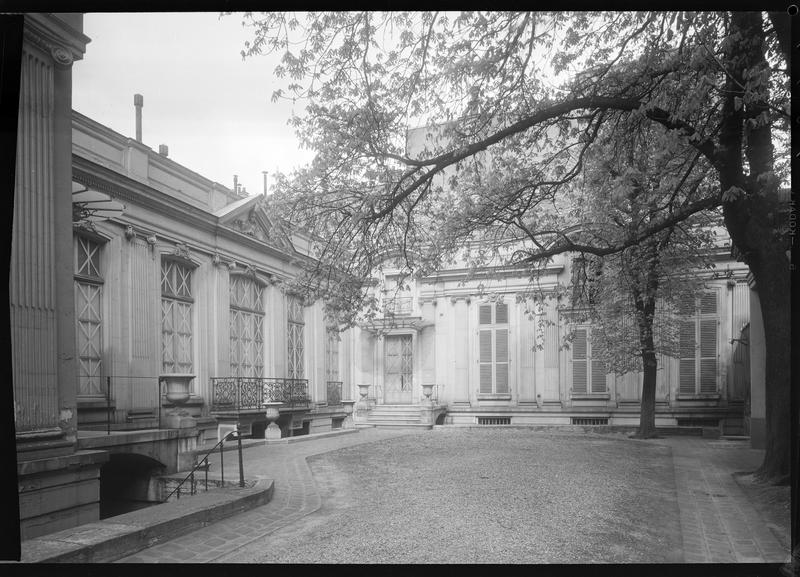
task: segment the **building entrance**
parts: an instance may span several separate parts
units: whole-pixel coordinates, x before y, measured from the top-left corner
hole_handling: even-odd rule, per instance
[[[384,404],[412,404],[413,372],[412,335],[390,335],[385,337]]]

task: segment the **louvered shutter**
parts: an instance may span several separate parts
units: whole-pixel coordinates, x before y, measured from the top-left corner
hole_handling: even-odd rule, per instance
[[[492,354],[492,329],[479,330],[479,355],[480,375],[479,392],[488,394],[492,392],[493,369]]]
[[[695,332],[695,321],[680,321],[679,344],[679,392],[691,394],[695,392],[696,367]]]
[[[700,314],[717,314],[717,292],[707,292],[702,295],[700,299]]]
[[[495,324],[508,324],[508,305],[504,303],[497,303],[495,310]]]
[[[573,344],[572,367],[572,385],[573,393],[586,393],[588,377],[587,370],[587,333],[586,329],[576,329]]]
[[[479,308],[479,324],[484,325],[488,324],[492,324],[492,305],[481,305]]]
[[[508,380],[508,329],[495,329],[495,363],[496,393],[508,393],[509,389]],[[498,307],[498,318],[499,316],[499,305]]]
[[[717,319],[702,319],[700,322],[700,393],[715,393],[717,389],[716,383],[717,367]]]
[[[592,360],[591,363],[592,368],[591,381],[592,393],[606,393],[606,373],[605,368],[602,362],[598,360]]]

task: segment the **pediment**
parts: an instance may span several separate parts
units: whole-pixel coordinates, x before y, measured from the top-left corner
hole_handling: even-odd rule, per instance
[[[254,238],[273,247],[289,252],[294,252],[294,247],[282,227],[266,214],[264,204],[260,197],[256,197],[236,206],[232,207],[227,211],[219,211],[219,224]]]

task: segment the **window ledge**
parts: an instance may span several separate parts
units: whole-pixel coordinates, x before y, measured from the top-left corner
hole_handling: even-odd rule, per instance
[[[477,397],[478,400],[511,400],[511,394],[509,393],[503,394],[499,394],[479,393]]]
[[[610,393],[587,393],[583,394],[579,393],[572,393],[571,398],[573,400],[610,400]]]
[[[676,400],[719,400],[722,396],[718,393],[706,393],[692,394],[682,393],[675,396]]]

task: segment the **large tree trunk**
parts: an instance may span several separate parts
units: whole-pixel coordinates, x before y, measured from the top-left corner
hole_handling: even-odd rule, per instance
[[[655,425],[655,408],[657,365],[657,358],[652,349],[648,352],[642,351],[643,369],[643,379],[640,414],[640,425],[636,436],[642,438],[651,438],[657,436]]]
[[[655,408],[657,368],[653,331],[655,307],[655,295],[657,287],[656,273],[658,269],[657,260],[657,252],[653,249],[652,259],[649,263],[651,267],[647,274],[646,287],[647,295],[643,298],[637,295],[635,305],[637,310],[640,348],[643,365],[643,381],[640,408],[640,424],[636,436],[642,438],[651,438],[657,435],[655,425]]]
[[[757,473],[759,477],[778,482],[786,482],[790,473],[791,425],[790,417],[791,395],[790,363],[791,351],[790,317],[790,290],[788,262],[775,256],[775,248],[771,248],[772,254],[762,254],[756,259],[760,262],[750,264],[756,282],[764,328],[766,357],[765,361],[766,449],[764,460]]]
[[[725,223],[734,245],[754,275],[764,324],[766,359],[765,393],[766,405],[766,454],[759,471],[761,477],[782,482],[788,477],[790,458],[790,376],[789,371],[790,349],[790,284],[788,251],[790,246],[786,232],[788,201],[781,197],[772,173],[774,164],[770,123],[749,129],[745,140],[744,133],[745,109],[735,104],[735,97],[743,97],[744,71],[767,66],[762,49],[764,38],[761,13],[755,12],[734,12],[732,16],[732,33],[740,34],[749,41],[749,46],[737,49],[729,47],[725,60],[730,63],[726,89],[728,97],[723,105],[723,123],[720,135],[720,185],[723,192],[735,187],[746,193],[741,197],[723,204]],[[767,109],[764,101],[757,101],[747,106],[746,113],[753,115]],[[741,150],[744,142],[750,173],[745,174]]]

